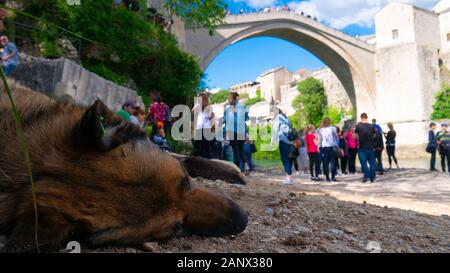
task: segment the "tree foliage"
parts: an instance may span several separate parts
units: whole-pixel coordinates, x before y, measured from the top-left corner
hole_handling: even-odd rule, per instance
[[[156,89],[160,91],[164,99],[170,104],[191,104],[202,74],[198,61],[195,57],[179,49],[175,38],[153,22],[147,20],[143,14],[133,12],[123,7],[113,7],[110,0],[81,0],[81,6],[71,6],[64,0],[22,0],[23,7],[26,12],[55,24],[87,39],[81,41],[81,62],[87,68],[103,77],[122,85],[132,79],[136,84],[140,95],[148,102],[148,94],[150,89]],[[34,37],[36,43],[43,43],[50,49],[54,49],[48,43],[56,43],[56,38],[67,33],[59,33],[49,24],[45,24],[47,30]],[[40,29],[44,29],[42,21],[31,20],[25,16],[18,19],[24,21]],[[146,0],[140,0],[143,5]]]
[[[165,0],[165,4],[168,9],[172,15],[176,15],[181,18],[185,21],[187,25],[195,29],[200,28],[204,28],[208,29],[210,34],[212,34],[218,25],[224,22],[225,15],[225,11],[228,6],[224,1],[220,0]]]
[[[296,109],[296,113],[291,117],[291,121],[296,128],[304,128],[307,124],[312,124],[317,126],[323,118],[327,108],[327,100],[324,87],[321,81],[311,77],[301,82],[298,86],[298,90],[300,94],[293,100],[292,107]]]
[[[264,101],[265,100],[259,97],[255,97],[257,98],[248,99],[245,103],[245,106],[248,107],[252,106],[260,102]]]
[[[220,103],[226,102],[229,96],[230,92],[227,90],[222,90],[212,95],[211,99],[211,103],[215,104]]]
[[[437,93],[436,97],[436,101],[434,105],[433,106],[432,119],[449,119],[450,117],[450,86],[446,85],[441,88],[441,90]]]

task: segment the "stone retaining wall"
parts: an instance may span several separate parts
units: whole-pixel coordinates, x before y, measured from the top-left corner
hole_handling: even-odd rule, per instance
[[[32,57],[21,54],[21,58],[22,62],[11,75],[14,80],[20,84],[27,87],[45,94],[53,98],[60,100],[71,100],[81,105],[88,106],[94,103],[96,99],[100,99],[110,108],[115,111],[119,109],[126,100],[136,100],[140,105],[144,105],[142,99],[135,90],[129,89],[108,81],[93,73],[88,71],[78,64],[70,60],[64,58],[52,60]]]

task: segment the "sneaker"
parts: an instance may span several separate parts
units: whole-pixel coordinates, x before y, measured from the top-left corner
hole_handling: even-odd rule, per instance
[[[316,181],[316,178],[315,177],[311,177],[310,180],[312,181]]]
[[[296,176],[300,176],[301,175],[300,172],[296,172]]]
[[[324,181],[318,177],[316,177],[315,180],[317,182],[319,182]]]
[[[338,182],[336,178],[332,178],[331,181],[334,182]]]
[[[329,177],[326,177],[326,181],[329,182],[331,181]]]
[[[364,178],[360,181],[362,181],[362,183],[367,183],[368,179],[366,178]]]
[[[283,183],[285,185],[289,185],[287,186],[291,185],[294,185],[294,181],[289,179],[285,179]]]

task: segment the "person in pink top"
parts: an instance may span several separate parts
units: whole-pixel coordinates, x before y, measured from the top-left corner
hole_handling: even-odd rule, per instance
[[[151,92],[152,103],[149,109],[148,113],[148,120],[153,124],[153,128],[157,130],[157,126],[158,122],[159,122],[163,123],[164,127],[165,131],[166,130],[168,125],[169,119],[169,113],[170,109],[167,104],[163,102],[159,92],[155,91]]]
[[[358,143],[354,136],[355,131],[354,133],[355,128],[354,127],[349,130],[347,134],[348,154],[349,154],[348,161],[348,166],[350,174],[355,174],[356,172],[356,159],[358,152]]]
[[[318,146],[319,142],[319,138],[316,133],[315,127],[312,125],[307,126],[307,127],[305,139],[310,165],[309,163],[311,178],[312,181],[319,181],[320,166],[319,161],[319,151]]]

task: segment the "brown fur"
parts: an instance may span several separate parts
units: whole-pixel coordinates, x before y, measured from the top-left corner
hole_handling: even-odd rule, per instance
[[[24,129],[31,156],[33,175],[36,185],[39,220],[39,247],[46,252],[61,249],[69,240],[76,239],[94,246],[109,244],[138,244],[144,241],[165,239],[180,234],[196,234],[202,236],[217,236],[242,232],[247,224],[247,215],[239,206],[226,196],[196,187],[178,160],[166,153],[162,152],[149,142],[142,130],[122,120],[99,100],[88,109],[73,104],[56,102],[36,92],[20,87],[14,87],[13,91]],[[0,232],[10,236],[4,251],[34,251],[34,215],[31,190],[9,103],[2,86],[0,90]]]

